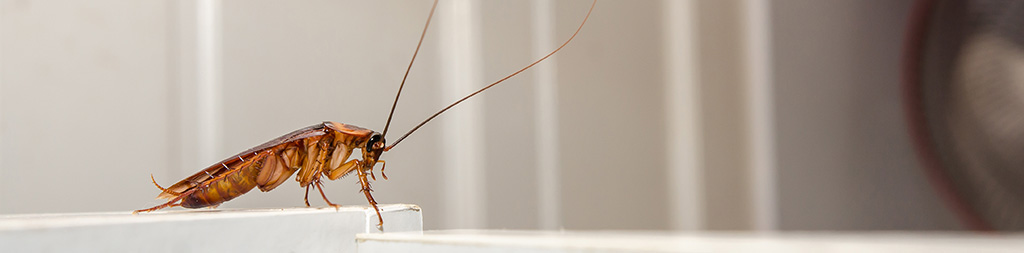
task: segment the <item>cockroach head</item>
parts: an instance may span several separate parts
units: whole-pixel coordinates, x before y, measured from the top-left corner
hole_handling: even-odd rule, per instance
[[[368,166],[368,168],[363,168],[370,171],[375,164],[376,164],[382,154],[386,151],[385,146],[386,148],[385,141],[382,134],[374,132],[370,137],[365,146],[363,152],[364,166]]]
[[[382,150],[386,147],[384,136],[379,133],[374,132],[371,136],[369,140],[366,145],[365,150],[372,152],[377,152],[384,151]]]

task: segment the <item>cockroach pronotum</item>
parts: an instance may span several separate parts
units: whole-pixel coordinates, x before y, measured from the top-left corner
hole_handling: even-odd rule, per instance
[[[166,188],[159,185],[151,175],[152,183],[161,191],[157,199],[170,199],[166,203],[134,212],[148,212],[175,206],[190,208],[213,207],[246,193],[255,187],[265,192],[274,189],[298,171],[296,178],[300,187],[306,188],[305,205],[309,206],[308,195],[310,187],[316,188],[326,203],[336,208],[340,207],[328,200],[322,189],[322,176],[335,180],[354,171],[358,176],[362,192],[370,205],[375,209],[378,219],[377,229],[383,230],[383,220],[372,194],[368,178],[376,180],[372,170],[378,162],[382,164],[381,173],[386,180],[384,172],[385,161],[379,159],[382,153],[387,152],[426,123],[458,104],[534,66],[562,49],[580,32],[596,4],[595,0],[577,30],[561,45],[546,55],[524,67],[456,101],[427,118],[388,146],[385,139],[392,117],[406,79],[422,43],[437,5],[435,0],[412,58],[401,83],[382,133],[352,125],[328,121],[294,131],[218,162]],[[348,159],[355,149],[361,149],[362,159]]]

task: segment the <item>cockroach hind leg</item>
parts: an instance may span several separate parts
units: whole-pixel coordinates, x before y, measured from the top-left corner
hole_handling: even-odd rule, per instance
[[[136,215],[141,212],[150,212],[165,208],[172,207],[181,206],[181,204],[179,203],[175,203],[173,202],[178,202],[181,198],[180,196],[173,199],[164,204],[158,205],[151,208],[146,209],[134,210],[131,214]]]

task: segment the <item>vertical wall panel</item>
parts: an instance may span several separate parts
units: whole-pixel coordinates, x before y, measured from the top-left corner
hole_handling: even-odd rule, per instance
[[[746,106],[748,126],[746,130],[748,135],[746,143],[749,156],[748,165],[750,172],[750,191],[753,229],[761,231],[776,230],[778,221],[776,164],[774,126],[773,85],[771,81],[771,28],[770,5],[764,0],[747,0],[742,3],[744,44],[744,48],[745,93],[743,97]]]
[[[550,62],[536,67],[534,76],[535,114],[535,147],[534,152],[537,162],[536,172],[537,190],[536,197],[538,204],[539,225],[541,229],[554,230],[562,227],[562,206],[560,186],[561,164],[562,157],[559,151],[559,124],[558,105],[557,58],[549,58]],[[532,29],[532,51],[534,55],[542,55],[546,53],[557,44],[555,40],[555,2],[551,0],[533,0],[532,13],[533,20]]]
[[[664,132],[662,53],[660,1],[604,1],[599,4],[587,26],[574,43],[559,54],[558,70],[558,85],[560,149],[562,156],[562,215],[566,229],[669,229],[667,199],[666,162],[662,149],[665,145]],[[589,1],[559,1],[556,6],[556,41],[562,41],[575,30],[589,6]]]
[[[442,185],[445,206],[449,208],[444,217],[444,221],[448,226],[463,228],[482,228],[485,224],[485,208],[486,202],[483,191],[485,190],[484,163],[486,159],[482,150],[486,142],[483,134],[482,107],[485,98],[475,98],[459,104],[457,109],[445,112],[445,117],[437,119],[446,126],[442,129],[443,176],[446,182]],[[483,62],[481,48],[481,17],[479,2],[468,0],[453,0],[440,3],[440,8],[445,9],[437,18],[441,60],[441,84],[442,96],[445,101],[456,101],[476,90],[483,81],[480,77]]]
[[[667,143],[665,150],[668,172],[669,195],[670,221],[673,229],[682,230],[699,230],[706,227],[704,204],[706,200],[704,188],[703,130],[700,123],[703,98],[699,95],[701,91],[698,60],[698,16],[696,0],[669,0],[664,2],[663,15],[664,27],[665,76],[665,112],[666,124],[665,139]]]
[[[534,116],[536,102],[534,85],[536,68],[506,81],[483,94],[485,111],[483,119],[486,136],[486,157],[487,207],[488,227],[514,229],[538,229],[538,198],[536,146],[535,137],[541,129],[535,129]],[[482,35],[483,61],[482,82],[475,86],[482,87],[519,69],[540,57],[531,51],[532,4],[528,1],[482,1]]]
[[[699,56],[702,104],[701,112],[703,133],[704,185],[707,193],[705,207],[707,229],[725,230],[751,229],[751,209],[749,155],[747,151],[748,130],[744,83],[742,16],[740,1],[730,1],[702,1],[698,3],[699,45]]]
[[[166,94],[170,105],[169,116],[171,120],[167,138],[171,140],[168,154],[170,158],[168,164],[170,171],[168,178],[157,178],[158,182],[169,183],[195,173],[198,169],[209,165],[209,161],[198,158],[203,155],[200,151],[201,144],[199,130],[200,126],[198,112],[205,109],[198,104],[199,90],[199,69],[201,59],[198,54],[199,27],[198,12],[198,0],[172,1],[168,8],[169,17],[168,46],[167,50],[171,56],[168,60],[168,79],[171,84],[168,88]]]

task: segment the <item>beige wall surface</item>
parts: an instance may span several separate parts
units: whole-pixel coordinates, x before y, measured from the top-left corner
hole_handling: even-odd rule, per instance
[[[385,155],[390,180],[373,182],[377,202],[420,204],[424,210],[424,228],[595,229],[935,229],[958,228],[921,176],[903,131],[896,91],[898,46],[906,13],[907,1],[772,1],[637,1],[601,1],[577,39],[553,58],[437,118]],[[0,0],[0,214],[126,211],[158,205],[149,175],[165,186],[219,160],[293,130],[327,120],[348,123],[380,131],[431,4],[428,0],[348,1],[89,1]],[[539,58],[571,35],[590,6],[587,0],[480,1],[442,0],[414,67],[387,137],[391,141],[462,94],[496,80]],[[252,192],[224,204],[220,208],[264,208],[302,206],[303,189],[290,181],[271,192]],[[352,176],[325,184],[331,201],[347,205],[366,205]],[[768,67],[770,92],[749,95],[755,66]],[[767,42],[755,39],[750,13],[766,13]],[[776,101],[764,112],[751,109],[753,96]],[[770,133],[768,146],[751,145],[752,133]],[[753,154],[773,154],[769,166],[754,166]],[[770,55],[770,67],[750,60],[752,55]],[[754,116],[773,119],[771,126],[755,125]],[[773,168],[770,178],[754,172],[753,167]],[[310,203],[324,205],[315,194]],[[676,175],[695,175],[691,182]],[[677,157],[695,158],[681,164]]]
[[[0,165],[0,210],[5,213],[131,210],[154,193],[141,185],[150,172],[161,178],[167,178],[171,159],[171,137],[167,134],[172,127],[168,97],[173,73],[169,73],[171,53],[168,49],[168,4],[164,2],[111,1],[81,2],[32,1],[2,1],[0,5],[0,99],[1,146]]]

